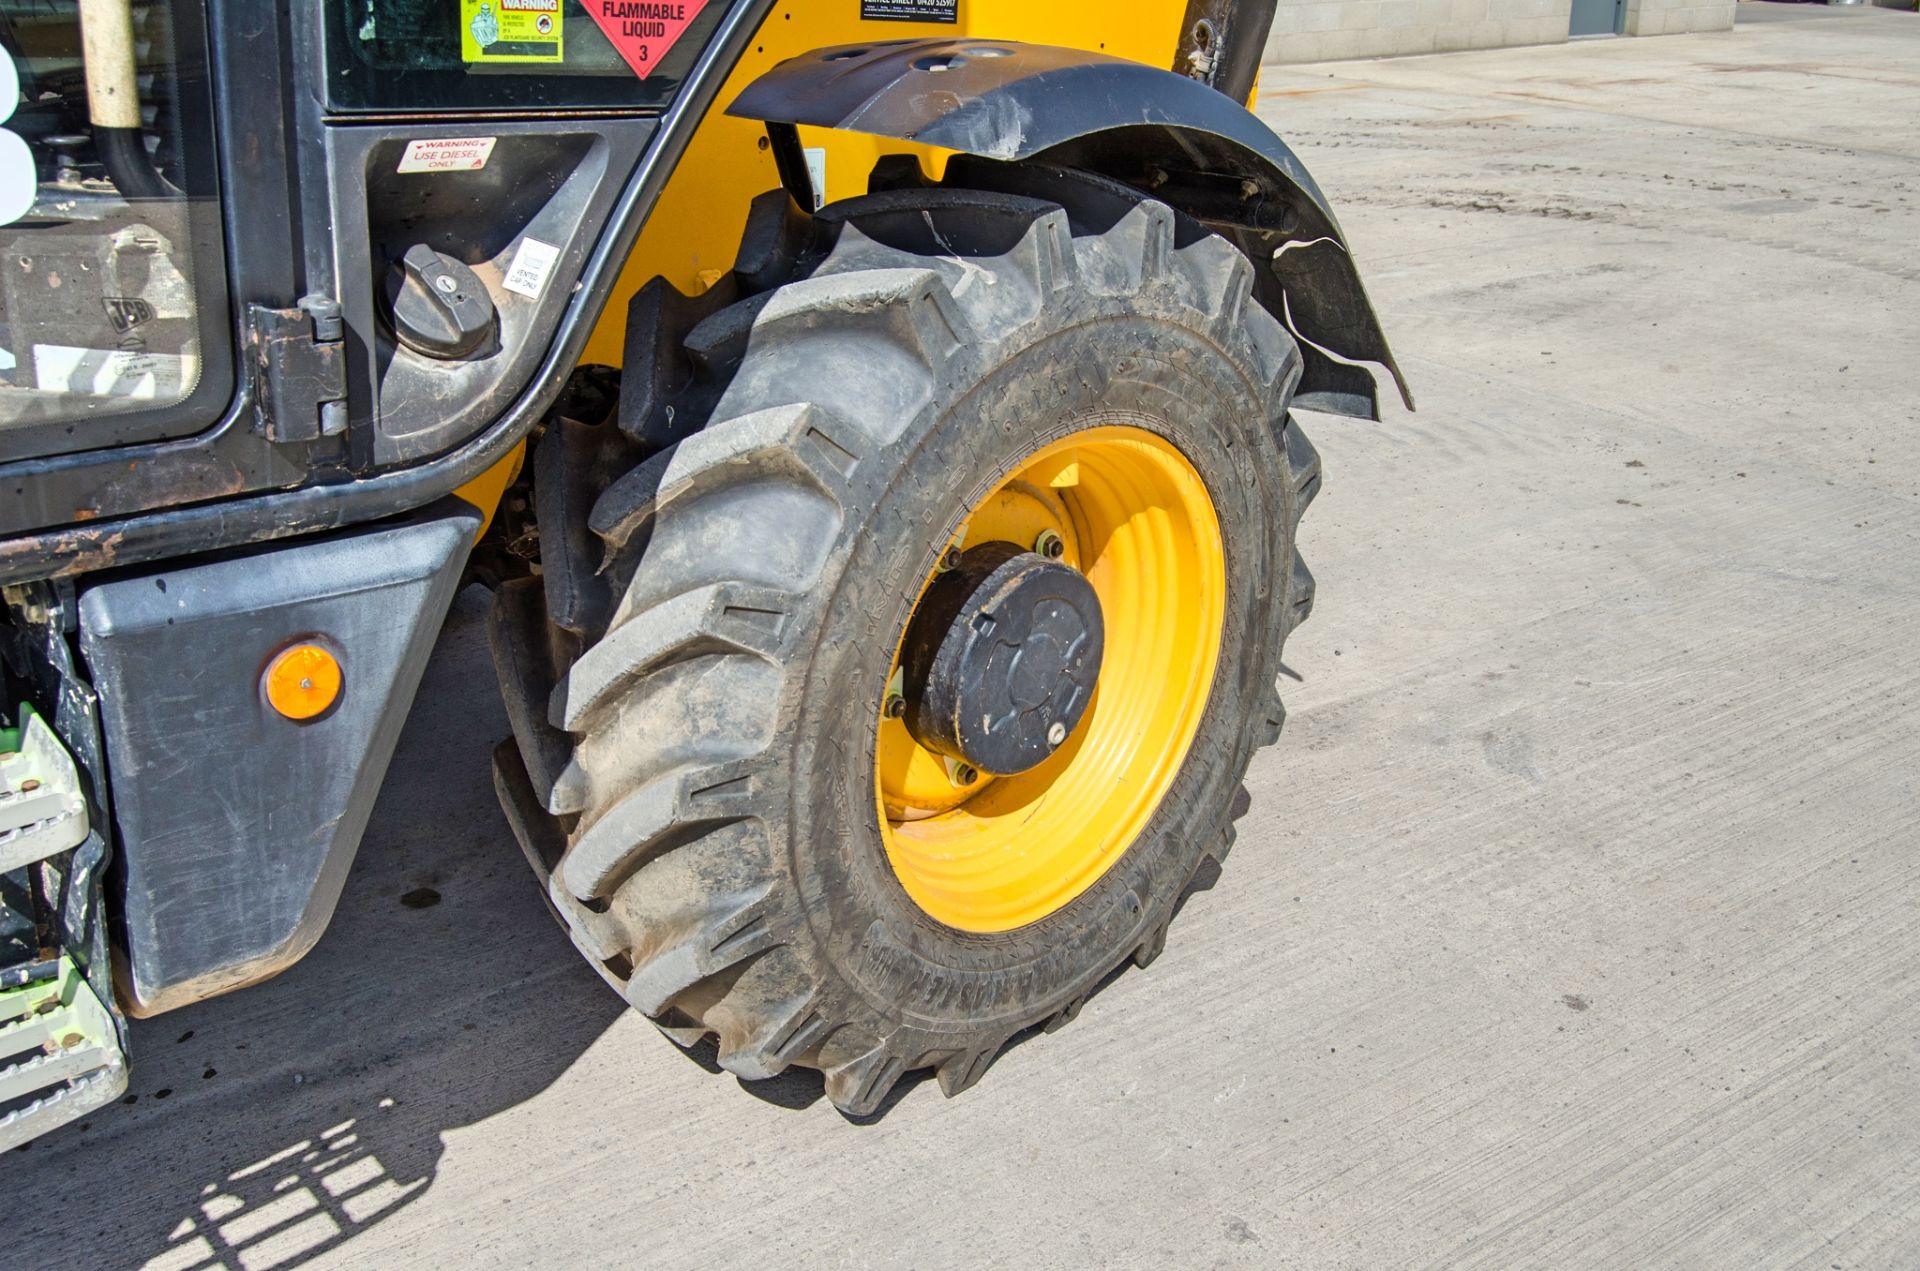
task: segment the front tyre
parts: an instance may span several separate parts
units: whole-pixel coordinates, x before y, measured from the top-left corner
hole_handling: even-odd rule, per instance
[[[825,208],[777,281],[706,318],[686,344],[697,373],[674,400],[705,426],[608,486],[592,513],[620,599],[554,694],[553,719],[575,742],[549,806],[574,822],[550,890],[578,940],[632,1003],[683,1043],[715,1033],[720,1064],[747,1079],[810,1065],[843,1113],[871,1114],[905,1072],[932,1067],[949,1095],[973,1083],[1016,1032],[1069,1019],[1100,979],[1123,961],[1150,962],[1194,870],[1230,842],[1229,811],[1254,748],[1276,738],[1282,714],[1274,688],[1284,638],[1312,602],[1293,531],[1318,482],[1318,462],[1286,411],[1301,361],[1291,337],[1251,299],[1252,265],[1229,245],[1125,187],[1046,168],[955,161],[947,186],[880,193]]]

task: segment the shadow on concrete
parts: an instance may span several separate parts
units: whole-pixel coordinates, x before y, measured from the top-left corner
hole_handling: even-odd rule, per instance
[[[471,590],[458,599],[426,675],[334,920],[313,953],[275,981],[133,1025],[132,1085],[125,1101],[0,1160],[0,1211],[10,1215],[9,1251],[20,1265],[149,1266],[181,1271],[294,1268],[337,1248],[429,1193],[450,1131],[497,1116],[549,1088],[627,1009],[578,956],[548,912],[493,798],[488,754],[506,730],[485,645],[486,595]],[[821,1073],[797,1068],[768,1081],[736,1083],[743,1092],[782,1109],[805,1110],[825,1098]],[[934,1075],[909,1073],[874,1114],[851,1122],[873,1126]],[[711,1073],[722,1073],[710,1038],[682,1053]],[[1211,888],[1220,871],[1208,859],[1180,901]],[[1008,1052],[1042,1033],[1037,1027],[1012,1039]],[[1130,961],[1104,978],[1096,993],[1132,966]],[[528,1130],[530,1164],[541,1133]]]
[[[427,674],[331,927],[308,958],[273,982],[133,1025],[132,1083],[127,1098],[0,1161],[0,1211],[9,1214],[8,1260],[12,1265],[153,1266],[178,1269],[297,1267],[425,1196],[434,1183],[447,1132],[495,1116],[550,1087],[627,1008],[582,962],[547,913],[492,795],[488,762],[491,745],[507,732],[485,647],[485,595],[471,590],[458,599]]]

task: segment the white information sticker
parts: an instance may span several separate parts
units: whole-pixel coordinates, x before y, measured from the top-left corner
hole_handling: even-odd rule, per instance
[[[187,357],[139,350],[97,349],[35,343],[31,348],[36,386],[39,390],[134,400],[179,400],[192,384],[197,363]]]
[[[559,254],[559,247],[529,237],[522,240],[514,255],[503,283],[504,289],[536,300],[543,291],[549,273]]]
[[[804,151],[813,193],[814,210],[819,211],[826,201],[827,181],[827,152],[825,148],[806,148]]]
[[[470,171],[484,169],[496,142],[496,137],[459,137],[455,138],[415,139],[407,144],[397,168],[398,173]]]

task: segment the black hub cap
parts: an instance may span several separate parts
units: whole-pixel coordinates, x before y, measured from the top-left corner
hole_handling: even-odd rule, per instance
[[[1073,568],[1006,542],[992,542],[968,550],[929,587],[907,632],[902,661],[907,728],[922,746],[960,761],[985,774],[1009,775],[1030,769],[1055,752],[1078,725],[1092,694],[1103,656],[1104,626],[1098,598],[1090,583]]]

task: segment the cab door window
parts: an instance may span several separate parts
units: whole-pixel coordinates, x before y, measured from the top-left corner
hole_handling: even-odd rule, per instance
[[[216,420],[231,393],[231,373],[202,0],[88,0],[84,23],[75,0],[0,0],[0,460],[198,431]]]

